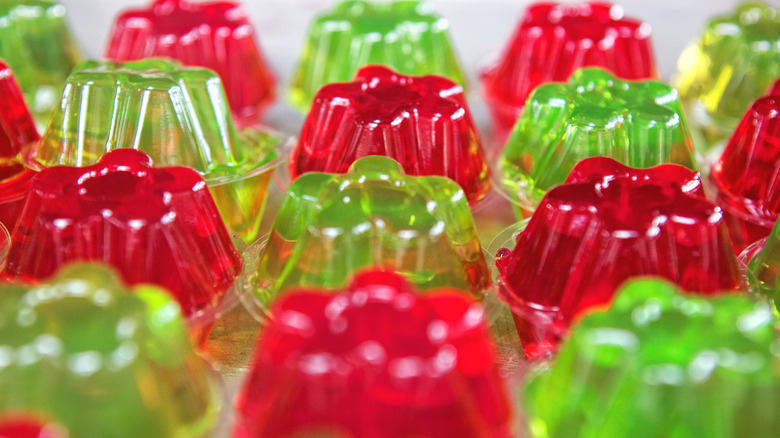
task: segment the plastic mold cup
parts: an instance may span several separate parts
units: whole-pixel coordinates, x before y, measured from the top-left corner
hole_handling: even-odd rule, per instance
[[[583,160],[572,172],[566,183],[549,191],[523,231],[496,254],[496,267],[499,273],[499,296],[510,306],[525,355],[533,359],[552,355],[573,321],[588,311],[609,305],[617,288],[630,277],[649,275],[664,277],[679,284],[684,290],[708,295],[722,290],[739,290],[743,288],[738,265],[723,222],[721,210],[704,198],[698,173],[680,166],[668,164],[646,169],[632,169],[603,156]]]
[[[28,150],[24,157],[32,167],[45,167],[55,165],[84,166],[93,164],[107,151],[120,148],[134,148],[146,152],[158,166],[190,166],[203,176],[227,225],[248,242],[255,241],[265,205],[267,190],[275,167],[281,160],[281,138],[274,134],[252,128],[235,130],[219,77],[212,71],[196,67],[185,67],[173,60],[151,59],[135,62],[83,61],[70,76],[59,107],[54,113],[40,142]]]
[[[737,295],[710,297],[684,295],[672,285],[663,281],[644,279],[627,284],[618,294],[610,310],[587,315],[575,328],[551,367],[530,380],[522,391],[522,399],[531,429],[530,437],[558,438],[603,437],[624,438],[647,437],[745,437],[768,438],[776,436],[780,421],[777,415],[777,394],[780,388],[776,334],[772,324],[772,312],[768,304]]]
[[[713,165],[709,180],[717,204],[723,208],[732,241],[738,253],[751,243],[769,235],[780,211],[780,190],[778,183],[780,160],[780,89],[776,94],[757,99],[748,110],[727,144],[722,154]]]
[[[401,272],[416,286],[425,289],[447,287],[469,292],[476,298],[481,298],[492,283],[465,194],[454,181],[440,176],[420,177],[406,176],[398,162],[386,157],[370,156],[357,160],[346,174],[307,173],[294,181],[283,201],[267,241],[264,245],[256,244],[244,255],[244,287],[254,293],[251,308],[260,308],[258,316],[262,318],[273,300],[290,287],[344,288],[357,269],[372,267]]]
[[[538,87],[530,97],[499,159],[501,185],[515,206],[521,219],[530,216],[546,192],[552,187],[562,183],[577,163],[586,158],[596,156],[607,156],[632,167],[645,168],[665,163],[678,164],[692,169],[696,167],[693,149],[677,92],[666,84],[656,81],[621,81],[607,71],[596,68],[585,68],[574,73],[568,83],[550,83]]]
[[[499,138],[505,139],[520,115],[528,97],[535,88],[544,83],[565,81],[578,69],[584,67],[600,67],[610,71],[620,78],[633,80],[658,78],[657,70],[650,39],[651,29],[647,23],[624,16],[622,7],[605,3],[586,3],[570,4],[536,3],[528,8],[515,33],[499,57],[491,62],[481,73],[483,94],[488,102]]]
[[[74,437],[160,437],[205,436],[217,423],[221,399],[215,373],[192,351],[178,306],[163,289],[148,284],[129,288],[120,283],[111,270],[101,265],[81,264],[64,268],[48,281],[40,285],[2,284],[0,291],[0,348],[11,357],[26,360],[12,360],[0,369],[0,391],[3,395],[3,414],[23,413],[53,421],[63,426]]]
[[[67,76],[80,59],[80,55],[66,23],[64,6],[52,0],[0,0],[0,58],[4,59],[13,70],[29,105],[33,113],[44,123],[55,106]]]
[[[701,37],[683,52],[678,62],[678,74],[675,81],[695,125],[703,134],[703,141],[697,141],[697,148],[703,152],[729,138],[744,113],[753,101],[763,95],[774,81],[780,76],[780,8],[759,2],[744,2],[730,15],[716,17],[709,21]]]
[[[118,61],[131,61],[154,57],[165,57],[178,60],[186,65],[204,67],[214,70],[221,78],[236,123],[240,126],[249,126],[258,122],[264,110],[273,101],[275,81],[257,45],[255,32],[244,9],[238,3],[225,1],[198,3],[181,0],[155,0],[145,9],[124,11],[117,19],[114,25],[105,57]]]
[[[357,275],[346,289],[337,293],[308,289],[292,291],[274,305],[274,318],[264,329],[257,346],[252,370],[237,400],[237,420],[233,438],[320,436],[369,436],[378,438],[408,436],[443,437],[465,436],[499,438],[510,438],[511,411],[498,370],[495,350],[481,306],[458,291],[443,289],[420,294],[401,275],[380,271],[367,271]]]
[[[361,0],[351,0],[339,3],[334,10],[317,17],[311,26],[298,68],[293,79],[290,96],[291,104],[303,112],[307,112],[316,92],[327,83],[350,81],[360,67],[370,64],[381,64],[389,66],[401,73],[414,75],[435,74],[445,76],[461,85],[465,85],[465,75],[459,66],[447,32],[449,25],[446,20],[434,14],[425,2],[413,0],[372,2]]]
[[[49,278],[63,263],[80,260],[104,261],[117,269],[129,284],[150,283],[165,287],[176,297],[190,323],[194,342],[199,345],[204,342],[218,313],[231,304],[231,296],[225,294],[241,271],[240,254],[234,246],[202,178],[194,170],[182,167],[154,168],[148,156],[137,150],[124,149],[108,152],[97,164],[81,168],[60,166],[44,169],[32,181],[19,224],[14,232],[4,273],[6,278],[33,281]]]
[[[10,68],[0,60],[0,223],[9,230],[13,230],[18,219],[31,179],[36,173],[25,167],[18,158],[19,153],[27,144],[35,142],[40,138],[33,119],[26,106],[22,92],[18,85]]]
[[[311,109],[305,120],[297,146],[292,153],[289,166],[292,179],[308,171],[344,173],[355,160],[365,155],[383,155],[398,160],[408,175],[436,175],[447,176],[459,184],[472,204],[486,196],[491,186],[485,155],[461,86],[441,76],[405,76],[383,66],[366,66],[358,71],[353,82],[326,85],[317,92]]]

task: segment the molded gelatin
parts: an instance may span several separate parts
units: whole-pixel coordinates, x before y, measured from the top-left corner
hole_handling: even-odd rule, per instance
[[[221,77],[236,124],[246,126],[258,122],[263,111],[274,99],[274,79],[258,47],[254,30],[244,9],[237,3],[229,1],[198,3],[181,0],[154,0],[147,9],[128,10],[118,16],[113,28],[105,57],[118,61],[131,61],[154,57],[165,57],[175,59],[186,65],[204,67],[215,71]]]
[[[526,357],[533,358],[552,354],[573,320],[588,310],[608,305],[618,287],[628,278],[645,275],[661,276],[677,283],[686,290],[706,294],[741,288],[741,280],[736,258],[723,224],[721,210],[703,197],[698,173],[675,165],[661,165],[648,169],[631,169],[609,158],[598,157],[585,160],[574,169],[567,183],[549,191],[523,231],[517,236],[514,250],[502,248],[496,256],[496,265],[500,275],[500,295],[511,307]]]
[[[237,401],[238,418],[234,438],[321,436],[337,436],[389,438],[418,436],[510,438],[511,411],[496,364],[495,349],[480,306],[457,291],[442,289],[421,295],[400,275],[381,271],[368,271],[357,275],[347,289],[336,294],[315,290],[296,290],[278,301],[273,310],[275,317],[264,329],[255,351],[255,362],[245,387]]]
[[[415,285],[425,289],[446,287],[469,291],[479,297],[491,282],[490,277],[466,197],[460,187],[450,179],[438,176],[420,177],[406,176],[397,161],[381,156],[369,156],[357,160],[345,174],[306,173],[293,182],[281,206],[267,243],[262,249],[254,274],[259,288],[255,291],[264,309],[282,291],[294,287],[344,288],[357,268],[372,267],[401,272]]]
[[[119,283],[113,272],[101,265],[83,264],[64,268],[48,281],[40,285],[0,284],[0,350],[7,359],[0,368],[0,415],[24,413],[60,423],[74,437],[116,438],[204,436],[216,425],[220,404],[212,372],[203,360],[195,355],[189,343],[179,308],[166,291],[148,284],[129,288]]]
[[[738,253],[752,243],[769,235],[780,212],[780,145],[780,93],[757,99],[748,110],[724,149],[723,153],[713,165],[710,178],[715,194],[716,203],[723,208],[732,241]]]
[[[553,83],[542,85],[533,92],[519,119],[499,160],[503,182],[524,215],[530,215],[548,189],[563,182],[574,166],[583,159],[594,156],[607,156],[632,167],[644,168],[666,163],[673,163],[694,169],[695,161],[691,141],[676,90],[661,82],[655,81],[628,82],[620,80],[607,71],[596,68],[586,68],[574,73],[568,83]]]
[[[36,418],[30,418],[15,416],[4,418],[0,414],[0,438],[68,438],[67,431],[63,430],[59,425],[53,424],[49,424]]]
[[[107,152],[97,164],[81,168],[58,166],[45,169],[33,178],[20,221],[14,233],[4,273],[6,277],[28,280],[48,279],[64,263],[77,260],[103,261],[115,267],[129,284],[152,283],[165,287],[174,295],[195,329],[210,326],[227,290],[241,271],[241,260],[221,219],[202,178],[194,170],[182,167],[154,168],[151,159],[144,153],[130,148]]]
[[[701,37],[683,52],[678,62],[679,73],[675,83],[682,98],[689,107],[692,120],[703,132],[706,142],[697,142],[696,148],[704,149],[728,138],[751,103],[765,93],[770,86],[780,75],[780,8],[761,2],[746,2],[739,5],[731,15],[715,17],[709,21]]]
[[[31,110],[45,122],[56,104],[69,73],[78,62],[80,55],[66,23],[64,6],[52,0],[3,0],[0,4],[0,58],[4,59],[13,70],[24,94]]]
[[[292,178],[309,171],[344,173],[357,158],[369,155],[383,155],[398,160],[408,175],[436,175],[447,176],[458,183],[472,203],[484,197],[490,190],[490,179],[484,153],[461,86],[441,76],[405,76],[383,66],[369,66],[359,69],[353,82],[326,85],[318,91],[302,129],[298,144],[291,156],[289,165]]]
[[[40,138],[33,119],[29,112],[20,89],[10,68],[0,60],[0,223],[10,231],[14,229],[29,186],[30,179],[34,176],[35,172],[24,167],[18,156],[23,147],[32,142],[36,142]]]
[[[780,227],[777,222],[768,237],[764,240],[757,241],[749,247],[740,255],[740,259],[746,259],[748,265],[746,270],[747,278],[750,289],[769,299],[773,300],[776,308],[780,302],[780,282],[778,282],[778,276],[780,276]]]
[[[197,67],[185,67],[173,60],[150,59],[136,62],[84,61],[71,74],[60,105],[53,115],[40,143],[30,149],[25,158],[32,164],[45,167],[60,164],[79,166],[94,164],[107,151],[120,148],[135,148],[147,153],[160,166],[188,166],[198,171],[206,181],[228,226],[249,242],[256,238],[263,211],[268,187],[278,155],[281,138],[253,129],[236,130],[227,106],[219,77],[212,71]]]
[[[622,438],[681,437],[766,438],[775,437],[780,426],[780,419],[777,415],[780,376],[776,334],[770,307],[745,296],[731,295],[708,297],[684,295],[672,285],[662,281],[647,279],[630,283],[619,292],[610,310],[587,315],[572,332],[550,369],[537,375],[524,388],[522,397],[529,420],[532,438],[557,438],[604,437]]]
[[[514,35],[500,57],[483,72],[483,93],[488,102],[497,130],[504,139],[519,117],[528,97],[535,88],[544,83],[565,81],[578,69],[584,67],[600,67],[612,72],[619,78],[635,80],[657,78],[657,70],[650,39],[651,29],[647,23],[625,16],[622,7],[606,3],[591,3],[561,4],[541,2],[529,6]]]
[[[448,36],[448,21],[434,14],[427,4],[417,0],[385,1],[373,2],[362,0],[347,0],[337,4],[333,11],[318,16],[311,26],[297,72],[293,79],[290,97],[292,104],[303,112],[307,112],[317,91],[327,83],[350,81],[360,67],[370,64],[384,64],[401,73],[417,75],[438,74],[464,85],[465,75],[459,66]]]

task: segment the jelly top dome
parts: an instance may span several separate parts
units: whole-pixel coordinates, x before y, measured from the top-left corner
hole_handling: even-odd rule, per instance
[[[281,206],[268,241],[260,254],[256,274],[264,280],[266,290],[260,298],[266,305],[278,291],[294,286],[342,287],[357,268],[372,266],[402,272],[415,284],[421,287],[453,287],[480,295],[491,282],[470,210],[463,191],[450,179],[437,176],[420,177],[406,176],[397,161],[381,156],[368,156],[355,161],[346,174],[306,173],[293,182]]]
[[[122,61],[137,60],[152,57],[170,57],[188,65],[202,66],[214,70],[221,78],[234,115],[240,124],[256,122],[261,112],[274,99],[274,80],[262,56],[255,40],[255,32],[243,7],[239,3],[228,1],[204,2],[191,2],[183,0],[156,0],[146,9],[125,11],[117,17],[106,54],[107,58]]]
[[[484,73],[484,91],[489,100],[495,100],[513,106],[522,107],[533,90],[540,85],[547,82],[568,80],[571,74],[579,68],[592,66],[605,68],[621,78],[634,80],[658,77],[650,41],[651,28],[647,23],[624,16],[622,6],[595,2],[568,4],[540,2],[530,6],[501,58]]]
[[[495,351],[481,306],[457,291],[441,289],[422,296],[400,275],[382,271],[365,271],[355,276],[348,287],[336,294],[307,289],[292,291],[274,305],[274,319],[265,327],[256,349],[255,362],[246,386],[238,400],[239,414],[238,437],[293,436],[324,430],[344,432],[346,436],[398,437],[403,436],[449,437],[454,436],[509,437],[510,412],[496,364]]]
[[[460,84],[465,84],[465,75],[458,64],[447,34],[449,25],[446,20],[434,14],[428,4],[417,0],[383,1],[347,0],[340,3],[330,12],[318,16],[312,24],[299,66],[292,83],[291,100],[296,107],[307,111],[317,90],[328,83],[349,81],[360,67],[369,64],[385,64],[404,74],[438,74],[449,78]]]
[[[0,284],[0,357],[10,359],[0,367],[0,391],[3,395],[3,409],[9,412],[28,412],[61,423],[73,436],[94,437],[182,436],[183,431],[205,433],[216,425],[218,400],[210,371],[205,363],[193,353],[178,306],[163,289],[148,285],[127,288],[119,282],[113,272],[101,265],[80,264],[67,266],[45,283],[37,285]]]
[[[666,84],[656,81],[622,81],[607,71],[596,68],[585,68],[574,73],[568,83],[553,83],[542,85],[534,91],[514,129],[500,158],[504,185],[518,195],[522,204],[536,205],[548,188],[563,182],[573,167],[584,158],[595,156],[608,156],[632,167],[643,168],[665,163],[674,163],[693,169],[695,165],[692,145],[677,92]]]
[[[219,78],[212,70],[196,67],[185,67],[173,60],[148,59],[124,63],[88,60],[78,65],[70,75],[59,107],[52,116],[40,142],[25,154],[29,162],[46,166],[61,164],[79,166],[93,164],[107,151],[120,148],[134,148],[147,152],[158,165],[169,166],[174,165],[191,167],[201,173],[209,184],[239,178],[258,169],[275,158],[275,143],[263,138],[264,134],[251,130],[236,131]]]
[[[71,260],[97,260],[109,263],[120,271],[124,279],[130,283],[155,283],[166,287],[176,296],[187,316],[195,316],[215,307],[241,270],[240,255],[233,245],[204,181],[194,170],[182,167],[154,168],[148,155],[134,149],[122,149],[106,153],[96,165],[84,167],[55,166],[45,169],[33,178],[22,216],[14,233],[4,275],[12,277],[35,279],[50,277],[61,264]]]
[[[318,91],[303,127],[297,148],[293,151],[290,161],[290,171],[293,178],[308,171],[345,173],[355,159],[368,155],[385,155],[397,160],[409,175],[446,175],[460,184],[470,201],[480,200],[490,189],[490,181],[482,147],[461,86],[442,76],[406,76],[383,66],[368,66],[359,69],[353,82],[326,85]]]
[[[604,436],[616,437],[707,436],[739,437],[746,436],[767,438],[775,436],[780,423],[776,417],[777,400],[774,396],[780,388],[779,358],[771,308],[746,296],[730,294],[711,297],[684,295],[671,284],[657,280],[643,279],[627,284],[618,294],[610,310],[589,314],[576,326],[550,369],[532,378],[523,391],[524,404],[532,429],[545,431],[544,437],[581,437]]]

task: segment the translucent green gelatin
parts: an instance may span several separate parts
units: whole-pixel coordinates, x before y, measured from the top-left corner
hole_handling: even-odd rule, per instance
[[[318,16],[311,26],[297,72],[293,80],[290,98],[292,103],[303,112],[307,112],[317,90],[327,83],[350,81],[361,66],[372,64],[383,64],[401,73],[414,75],[435,74],[445,76],[461,85],[465,85],[465,76],[458,64],[447,33],[449,25],[446,20],[434,14],[427,4],[417,0],[371,2],[363,0],[342,1],[330,12]]]
[[[755,291],[769,299],[774,300],[776,309],[780,303],[780,282],[777,281],[780,274],[780,222],[777,222],[773,228],[771,234],[767,237],[765,242],[759,241],[747,248],[745,253],[750,253],[753,248],[751,256],[748,262],[747,277],[751,290]]]
[[[371,267],[401,272],[417,287],[426,289],[448,287],[481,294],[490,283],[489,274],[466,197],[458,185],[448,178],[436,176],[420,177],[406,176],[397,161],[381,156],[368,156],[355,161],[346,174],[306,173],[293,182],[281,206],[270,236],[260,254],[255,273],[259,287],[256,292],[261,303],[266,307],[279,292],[291,287],[314,286],[332,289],[345,287],[357,269]]]
[[[659,81],[622,81],[607,71],[596,68],[585,68],[575,72],[567,83],[550,83],[538,87],[529,98],[500,158],[503,183],[522,212],[531,213],[548,189],[564,182],[574,165],[583,159],[595,156],[607,156],[631,167],[646,168],[665,163],[674,163],[693,169],[695,165],[691,141],[676,90]]]
[[[173,60],[149,59],[124,63],[88,60],[81,63],[68,78],[60,105],[52,116],[40,142],[27,151],[26,158],[31,163],[45,167],[55,165],[84,166],[94,164],[105,152],[119,148],[135,148],[147,153],[158,166],[185,166],[193,168],[201,174],[211,190],[221,214],[227,225],[249,241],[254,241],[262,214],[266,192],[281,141],[277,136],[253,129],[236,130],[219,77],[212,70],[196,67],[186,67]]]
[[[780,383],[779,352],[770,305],[744,296],[724,295],[714,298],[681,294],[673,285],[659,280],[638,280],[624,287],[610,310],[586,316],[574,331],[551,368],[538,375],[524,388],[523,399],[534,438],[594,438],[598,437],[625,438],[709,437],[730,438],[750,437],[765,438],[776,437],[779,429]]]
[[[43,418],[62,424],[73,437],[89,438],[188,437],[205,436],[217,423],[219,400],[206,363],[194,354],[177,304],[164,290],[151,286],[125,287],[119,283],[113,272],[102,266],[85,264],[66,267],[48,282],[37,286],[9,284],[0,287],[0,418],[5,413]]]
[[[31,112],[45,121],[58,100],[68,74],[79,61],[80,55],[66,23],[64,6],[52,0],[0,0],[0,56],[12,69],[16,79],[22,89]]]
[[[732,14],[711,18],[700,37],[683,52],[678,62],[678,74],[676,84],[684,101],[689,107],[692,119],[701,129],[705,137],[703,142],[697,142],[696,147],[704,149],[728,138],[751,103],[768,91],[771,85],[780,75],[780,8],[761,2],[747,2],[738,6]]]

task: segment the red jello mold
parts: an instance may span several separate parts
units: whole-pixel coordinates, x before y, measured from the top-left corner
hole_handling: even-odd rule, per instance
[[[68,438],[67,432],[57,425],[47,424],[36,419],[32,418],[12,418],[0,419],[0,438]]]
[[[575,70],[585,67],[603,67],[622,79],[634,80],[656,78],[658,74],[650,40],[650,26],[642,21],[625,17],[622,7],[606,3],[561,4],[542,2],[530,6],[502,55],[482,72],[482,90],[493,116],[495,126],[500,138],[506,137],[518,118],[530,93],[539,85],[549,82],[566,82]]]
[[[737,261],[723,225],[721,210],[703,197],[698,173],[677,165],[666,164],[647,169],[632,169],[604,156],[584,160],[574,168],[566,183],[549,191],[523,231],[517,235],[514,249],[501,248],[496,257],[500,295],[512,310],[526,357],[535,358],[552,354],[573,320],[591,308],[608,305],[618,287],[627,279],[637,276],[660,276],[675,282],[688,291],[708,294],[723,290],[736,290],[742,287]]]
[[[10,232],[14,229],[31,180],[35,172],[24,167],[18,159],[18,155],[24,145],[40,140],[33,118],[27,108],[22,92],[14,77],[10,68],[0,60],[0,221]]]
[[[148,155],[133,149],[119,149],[106,153],[95,165],[83,167],[54,166],[43,170],[33,178],[17,229],[13,233],[7,262],[3,275],[8,278],[32,281],[49,277],[63,264],[74,260],[102,261],[115,267],[129,284],[150,283],[165,287],[174,295],[197,334],[206,336],[227,291],[241,271],[240,254],[233,245],[204,181],[196,171],[183,167],[154,168]]]
[[[369,155],[383,155],[400,162],[407,174],[419,176],[438,175],[450,177],[460,185],[471,203],[484,197],[490,190],[490,180],[484,152],[461,86],[449,79],[437,75],[409,76],[398,73],[384,66],[373,65],[361,68],[356,74],[354,82],[329,84],[321,88],[316,95],[302,129],[298,145],[292,153],[289,166],[292,179],[309,171],[345,173],[356,159]]]
[[[222,80],[235,123],[240,126],[247,126],[258,122],[264,110],[274,99],[275,80],[262,55],[256,42],[255,32],[244,9],[237,2],[223,1],[199,3],[182,0],[154,0],[147,9],[129,10],[119,15],[112,30],[106,57],[118,61],[131,61],[152,57],[168,57],[178,60],[186,65],[205,67],[215,71]]]
[[[737,254],[752,243],[769,235],[780,213],[780,90],[773,90],[780,87],[780,81],[770,92],[777,93],[756,100],[744,116],[734,133],[729,140],[720,158],[713,164],[710,176],[710,182],[715,193],[715,202],[723,209],[730,236]]]
[[[310,436],[318,435],[387,438],[419,436],[432,437],[510,437],[510,408],[496,364],[495,349],[480,306],[458,291],[444,289],[424,295],[417,294],[401,275],[383,271],[367,271],[355,276],[347,290],[338,294],[307,290],[292,292],[277,301],[272,312],[275,317],[264,329],[255,351],[255,361],[245,386],[237,401],[237,421],[233,437],[238,438]]]

